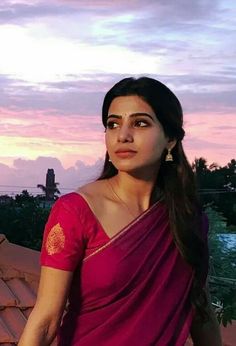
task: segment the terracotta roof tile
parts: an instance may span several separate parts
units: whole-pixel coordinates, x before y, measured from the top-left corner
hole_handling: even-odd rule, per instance
[[[16,278],[6,281],[6,283],[10,289],[14,294],[15,297],[17,297],[17,306],[22,308],[33,307],[35,303],[35,298],[36,298],[35,294],[31,288],[30,289],[30,285],[23,279]]]
[[[11,333],[10,329],[9,329],[6,324],[2,319],[0,315],[0,338],[1,346],[3,342],[4,344],[8,342],[7,346],[10,343],[14,343],[15,338],[14,337]]]
[[[0,293],[1,291],[0,300],[0,309],[7,306],[14,306],[17,304],[17,300],[15,296],[9,288],[7,284],[0,278]]]
[[[5,240],[6,240],[6,238],[4,234],[0,234],[0,243]]]
[[[38,277],[40,272],[39,262],[39,258],[40,252],[30,249],[14,244],[10,243],[6,240],[5,236],[1,236],[0,241],[0,249],[1,247],[0,255],[0,259],[1,267],[5,265],[6,266],[12,269],[16,269],[20,270],[21,274],[25,274],[29,273]]]
[[[28,319],[29,316],[32,311],[32,308],[26,308],[28,309],[23,309],[21,310],[25,317]]]
[[[0,311],[0,315],[2,320],[7,328],[10,332],[11,334],[11,338],[7,340],[3,340],[6,342],[18,342],[20,336],[27,320],[23,313],[22,314],[21,310],[15,307],[10,307],[12,308],[7,308]]]
[[[0,346],[4,345],[8,346],[17,344],[28,317],[35,303],[40,271],[39,260],[39,252],[16,245],[8,242],[4,235],[0,235]]]
[[[226,346],[235,346],[236,344],[236,321],[234,320],[230,326],[230,324],[225,327],[221,326],[221,330],[222,336],[224,343],[223,345]]]

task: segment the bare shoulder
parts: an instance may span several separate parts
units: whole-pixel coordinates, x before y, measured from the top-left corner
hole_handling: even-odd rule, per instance
[[[84,185],[80,187],[76,190],[76,192],[82,195],[88,196],[88,197],[92,198],[93,196],[97,196],[97,194],[101,194],[103,193],[105,189],[105,185],[106,185],[104,180],[98,180],[100,181],[95,181]]]
[[[106,180],[99,180],[87,184],[80,187],[76,190],[76,192],[83,196],[88,202],[91,206],[97,207],[97,205],[101,205],[107,198],[107,185]]]

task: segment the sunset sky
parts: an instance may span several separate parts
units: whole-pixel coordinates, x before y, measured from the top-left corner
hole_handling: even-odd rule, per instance
[[[236,5],[234,0],[129,0],[108,1],[104,0],[70,0],[1,0],[0,5],[0,41],[1,45],[0,66],[0,194],[11,191],[20,192],[24,185],[30,191],[38,194],[40,190],[34,187],[39,183],[45,184],[46,168],[54,168],[62,193],[72,190],[98,174],[104,155],[104,132],[101,122],[101,107],[104,94],[117,81],[127,76],[140,76],[145,75],[158,79],[172,89],[181,101],[184,111],[186,136],[183,142],[186,153],[190,163],[196,157],[204,156],[209,164],[215,162],[222,166],[235,157],[236,138],[235,134],[236,124]]]

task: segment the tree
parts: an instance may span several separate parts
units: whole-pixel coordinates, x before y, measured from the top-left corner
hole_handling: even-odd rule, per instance
[[[201,176],[202,175],[206,174],[207,170],[208,170],[207,165],[207,160],[205,158],[201,157],[198,159],[199,158],[195,158],[192,164],[192,167],[196,174],[197,175]]]
[[[207,161],[205,158],[201,157],[199,159],[195,158],[193,163],[192,164],[192,168],[195,174],[198,187],[199,188],[203,189],[203,188],[207,187],[209,172],[207,165]]]
[[[22,194],[18,194],[14,200],[13,198],[10,204],[1,205],[0,212],[0,229],[6,236],[10,242],[14,243],[37,250],[40,250],[41,246],[43,232],[49,213],[50,209],[46,208],[41,208],[39,199],[30,195],[26,191],[22,191]]]
[[[220,210],[227,219],[227,225],[231,227],[227,229],[232,232],[236,232],[236,160],[232,159],[226,166],[220,167],[217,163],[213,163],[207,166],[207,161],[203,158],[195,159],[193,163],[192,162],[192,167],[195,173],[199,194],[202,204],[214,202],[215,206]]]
[[[54,185],[50,186],[45,186],[41,184],[38,184],[37,187],[41,189],[45,195],[45,196],[47,200],[52,200],[56,198],[54,197],[58,197],[54,195],[57,194],[55,193],[60,194],[60,192],[58,188],[56,187],[60,184],[58,183],[54,183]]]
[[[15,197],[15,202],[21,205],[22,204],[29,202],[35,203],[34,202],[34,198],[33,196],[29,194],[27,190],[23,190],[21,194],[17,194]]]
[[[217,305],[219,304],[223,307],[217,313],[218,320],[226,326],[229,321],[231,323],[232,319],[236,319],[236,261],[235,263],[236,255],[236,249],[230,249],[221,241],[220,235],[228,233],[226,218],[219,212],[217,210],[213,209],[211,205],[206,205],[205,212],[207,213],[209,221],[209,237],[210,271],[210,278],[209,285],[213,303]]]

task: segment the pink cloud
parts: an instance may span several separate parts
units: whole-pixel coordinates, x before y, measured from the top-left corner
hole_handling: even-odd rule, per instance
[[[42,155],[50,157],[56,157],[61,160],[66,167],[72,165],[79,159],[87,163],[92,163],[99,157],[104,157],[104,131],[100,118],[95,116],[65,115],[52,115],[49,110],[44,112],[38,111],[34,111],[16,112],[5,109],[0,109],[0,137],[1,155],[3,159],[1,162],[6,162],[4,156],[9,164],[9,157],[15,158],[34,159]]]
[[[195,157],[203,157],[207,159],[208,163],[216,162],[222,166],[228,163],[231,159],[235,158],[236,137],[235,136],[235,114],[217,114],[207,113],[205,114],[190,114],[185,117],[185,126],[186,136],[184,140],[184,146],[189,159],[192,163]]]
[[[0,135],[12,137],[43,138],[64,143],[66,141],[71,142],[76,141],[80,142],[87,141],[94,141],[102,140],[104,132],[101,120],[98,116],[88,115],[85,116],[81,115],[52,115],[50,110],[46,111],[34,111],[36,110],[16,112],[1,108],[0,111]]]

